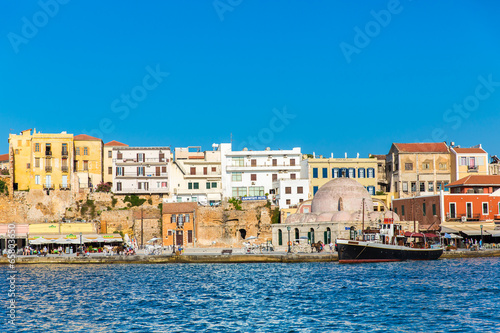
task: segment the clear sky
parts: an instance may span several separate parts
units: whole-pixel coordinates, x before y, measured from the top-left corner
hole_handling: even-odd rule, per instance
[[[0,113],[0,154],[8,152],[8,134],[31,128],[47,133],[66,131],[75,135],[83,133],[101,137],[105,142],[116,140],[135,146],[199,146],[208,151],[212,143],[229,142],[232,136],[234,147],[285,149],[300,146],[303,152],[329,155],[333,152],[336,157],[387,153],[392,142],[452,141],[465,147],[481,143],[490,154],[500,154],[499,126],[500,114],[500,2],[491,0],[433,1],[416,0],[386,1],[271,1],[227,0],[205,1],[4,1],[0,13]]]

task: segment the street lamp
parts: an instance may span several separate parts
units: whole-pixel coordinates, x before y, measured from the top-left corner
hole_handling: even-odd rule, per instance
[[[290,233],[291,227],[289,226],[287,227],[288,233],[288,253],[292,252],[291,251],[290,238]]]

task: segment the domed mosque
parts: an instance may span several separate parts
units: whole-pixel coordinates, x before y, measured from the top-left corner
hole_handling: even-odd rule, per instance
[[[313,199],[309,210],[306,203],[302,203],[295,214],[290,215],[284,223],[273,225],[273,242],[278,241],[274,244],[286,245],[286,232],[292,230],[291,240],[297,239],[301,236],[306,236],[312,241],[321,241],[325,243],[334,242],[337,237],[349,238],[349,230],[361,230],[363,221],[365,227],[376,227],[387,218],[393,219],[395,222],[400,221],[399,216],[385,207],[385,211],[374,211],[372,199],[366,188],[354,179],[346,178],[335,178],[319,188]]]

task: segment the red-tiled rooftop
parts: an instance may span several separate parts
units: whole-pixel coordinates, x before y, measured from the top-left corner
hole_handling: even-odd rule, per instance
[[[163,209],[163,213],[170,214],[186,213],[190,213],[197,208],[198,204],[195,202],[184,202],[182,203],[163,203],[162,207]]]
[[[478,186],[496,185],[500,185],[500,175],[472,175],[465,177],[449,184],[445,187],[469,186],[480,185]]]
[[[105,144],[103,145],[105,146],[119,146],[128,147],[128,145],[117,141],[115,140],[109,142]]]
[[[386,155],[376,154],[370,154],[370,157],[373,157],[377,159],[378,160],[386,160]]]
[[[448,148],[446,144],[443,142],[439,142],[435,143],[394,143],[394,145],[398,148],[400,152],[423,152],[421,153],[430,152],[439,152],[444,153],[448,152]]]
[[[102,141],[101,139],[84,134],[82,134],[74,136],[73,140],[76,141]]]
[[[460,148],[456,147],[458,148],[452,148],[458,153],[472,153],[476,154],[478,153],[482,154],[486,154],[486,150],[485,152],[482,148]]]
[[[0,162],[8,161],[9,159],[9,154],[2,154],[4,155],[0,155]]]

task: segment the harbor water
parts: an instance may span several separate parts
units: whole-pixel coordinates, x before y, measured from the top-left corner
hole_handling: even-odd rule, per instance
[[[60,265],[18,265],[15,284],[16,292],[15,327],[7,324],[7,302],[3,305],[2,331],[31,332],[355,332],[500,332],[500,261],[497,257],[468,259],[344,265],[336,263],[258,264]],[[2,296],[8,293],[8,283],[1,283]],[[9,268],[1,266],[2,276],[6,276]]]

